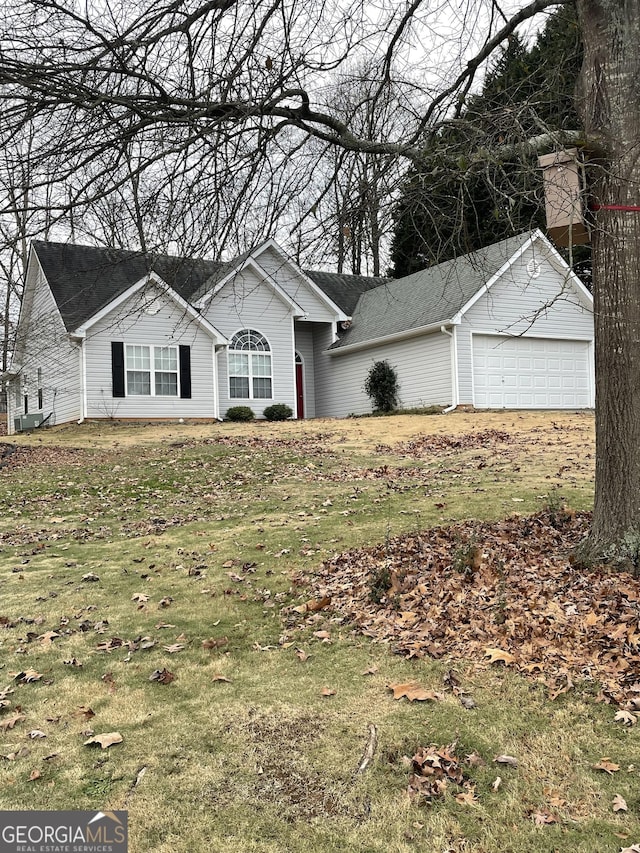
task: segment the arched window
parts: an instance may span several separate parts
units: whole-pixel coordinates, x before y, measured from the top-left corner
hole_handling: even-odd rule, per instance
[[[270,346],[266,338],[260,333],[251,329],[244,329],[235,334],[231,340],[228,355],[229,377],[229,388],[230,398],[237,399],[272,399],[272,370]]]

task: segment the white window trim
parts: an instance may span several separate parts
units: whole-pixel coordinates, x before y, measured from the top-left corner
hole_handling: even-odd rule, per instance
[[[268,402],[274,400],[273,354],[270,342],[264,334],[257,329],[250,327],[245,327],[238,330],[229,337],[229,346],[227,349],[227,373],[229,400],[236,401],[246,400]],[[249,388],[249,397],[238,397],[232,395],[231,386],[231,381],[232,375],[229,368],[229,356],[231,353],[241,355],[246,355],[248,358],[248,372],[247,376]],[[232,345],[233,339],[239,334],[248,331],[254,332],[262,337],[266,342],[269,350],[254,350],[250,349],[238,350],[233,349]],[[270,375],[267,377],[254,377],[253,372],[253,364],[251,355],[268,355],[270,362]],[[253,378],[266,378],[270,379],[271,385],[271,395],[268,397],[254,396],[254,387]],[[239,376],[238,374],[233,374],[233,378]]]
[[[177,345],[137,343],[133,344],[124,342],[124,351],[125,393],[126,397],[139,398],[144,398],[155,397],[167,399],[179,399],[181,394],[180,381],[180,353]],[[149,351],[149,370],[138,370],[129,366],[129,347],[146,347]],[[155,369],[155,351],[159,349],[170,349],[175,352],[176,360],[176,371],[158,370]],[[150,385],[150,394],[130,393],[129,388],[129,372],[142,373],[149,373]],[[167,373],[176,373],[176,394],[156,394],[156,374],[164,374]]]

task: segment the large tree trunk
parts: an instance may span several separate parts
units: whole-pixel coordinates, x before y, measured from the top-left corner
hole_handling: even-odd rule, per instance
[[[580,554],[586,560],[605,560],[625,567],[640,568],[640,213],[620,208],[640,205],[640,0],[577,0],[585,49],[585,55],[578,98],[588,140],[593,141],[592,194],[596,211],[593,238],[593,271],[595,328],[596,396],[596,470],[594,516],[591,534]]]

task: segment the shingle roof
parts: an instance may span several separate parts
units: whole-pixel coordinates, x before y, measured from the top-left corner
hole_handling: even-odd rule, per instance
[[[36,241],[34,245],[37,256],[50,286],[68,332],[75,330],[127,289],[153,270],[186,301],[219,269],[220,263],[106,248]]]
[[[226,277],[230,273],[240,266],[252,254],[252,250],[250,249],[226,262],[218,262],[214,271],[209,278],[200,285],[191,295],[191,299],[194,303],[200,299]]]
[[[334,349],[374,340],[420,327],[446,323],[451,320],[478,291],[530,238],[532,234],[526,233],[505,240],[475,252],[396,280],[392,280],[362,294],[353,313],[351,327],[330,349]]]
[[[507,260],[530,238],[531,234],[522,234],[459,258],[397,280],[305,270],[305,272],[344,313],[353,318],[352,326],[332,348],[361,343],[423,326],[449,321]],[[154,271],[185,300],[193,302],[249,256],[250,251],[226,263],[97,247],[36,241],[34,247],[67,329],[73,331],[150,272]]]
[[[251,250],[225,263],[83,245],[37,241],[33,245],[68,331],[72,332],[152,270],[186,300],[193,302],[205,295],[208,290],[249,257]],[[304,271],[345,314],[351,315],[361,294],[386,282],[386,278],[331,273],[318,271]]]
[[[379,286],[391,280],[381,277],[368,277],[359,275],[341,274],[309,270],[304,270],[305,274],[314,281],[333,302],[347,315],[351,316],[361,295],[366,292]]]

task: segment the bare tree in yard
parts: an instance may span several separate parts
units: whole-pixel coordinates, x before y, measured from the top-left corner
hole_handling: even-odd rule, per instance
[[[7,140],[0,153],[0,195],[6,199],[10,212],[0,218],[0,279],[3,285],[3,302],[0,315],[2,324],[2,371],[7,370],[14,334],[18,307],[21,299],[24,273],[26,269],[30,241],[34,234],[46,236],[50,226],[53,189],[42,172],[40,163],[33,155],[36,132],[34,127],[27,125],[19,139]]]
[[[593,232],[593,278],[595,325],[596,389],[596,485],[593,525],[589,542],[584,549],[585,558],[606,555],[627,557],[637,566],[640,549],[640,211],[640,156],[640,100],[638,86],[640,75],[640,3],[636,0],[578,0],[577,4],[585,51],[585,55],[577,100],[594,164],[592,192],[597,210]]]
[[[422,168],[443,123],[461,120],[464,105],[491,55],[526,22],[563,3],[556,0],[533,0],[506,17],[497,4],[477,0],[435,8],[425,0],[367,2],[356,0],[166,0],[141,7],[117,2],[77,4],[50,0],[23,0],[5,9],[2,26],[0,143],[20,134],[36,116],[42,129],[37,141],[42,163],[55,156],[57,181],[75,187],[70,203],[75,211],[128,182],[174,163],[176,186],[196,185],[200,177],[214,172],[225,221],[215,220],[229,241],[243,229],[279,222],[272,209],[254,209],[259,187],[282,213],[295,202],[295,217],[309,220],[317,199],[309,166],[310,140],[318,140],[321,149],[334,149],[337,162],[348,155],[412,163]],[[596,307],[597,423],[596,499],[592,535],[582,550],[584,558],[619,558],[636,563],[640,550],[640,221],[630,208],[638,204],[640,113],[640,4],[639,0],[576,0],[585,53],[577,104],[586,132],[580,143],[591,154],[592,196],[599,208],[594,215],[594,284]],[[376,70],[359,108],[349,113],[327,95],[342,70],[361,62]],[[470,126],[465,163],[440,158],[436,167],[472,171],[501,156]],[[393,92],[395,123],[378,125],[365,120]],[[123,174],[120,160],[132,140],[140,140],[141,160]],[[541,130],[535,140],[520,140],[533,149],[563,141]],[[225,181],[234,189],[228,204],[223,194]]]
[[[317,240],[326,258],[327,250],[335,260],[336,271],[341,273],[384,275],[383,264],[388,254],[388,236],[391,230],[392,208],[390,202],[397,190],[401,175],[401,164],[398,156],[381,153],[373,154],[324,144],[324,150],[319,152],[318,163],[324,175],[324,186],[312,210],[318,226]],[[364,63],[344,71],[329,92],[327,107],[331,108],[354,133],[366,139],[397,137],[410,130],[405,116],[398,110],[401,94],[387,86],[381,94],[375,66]]]

